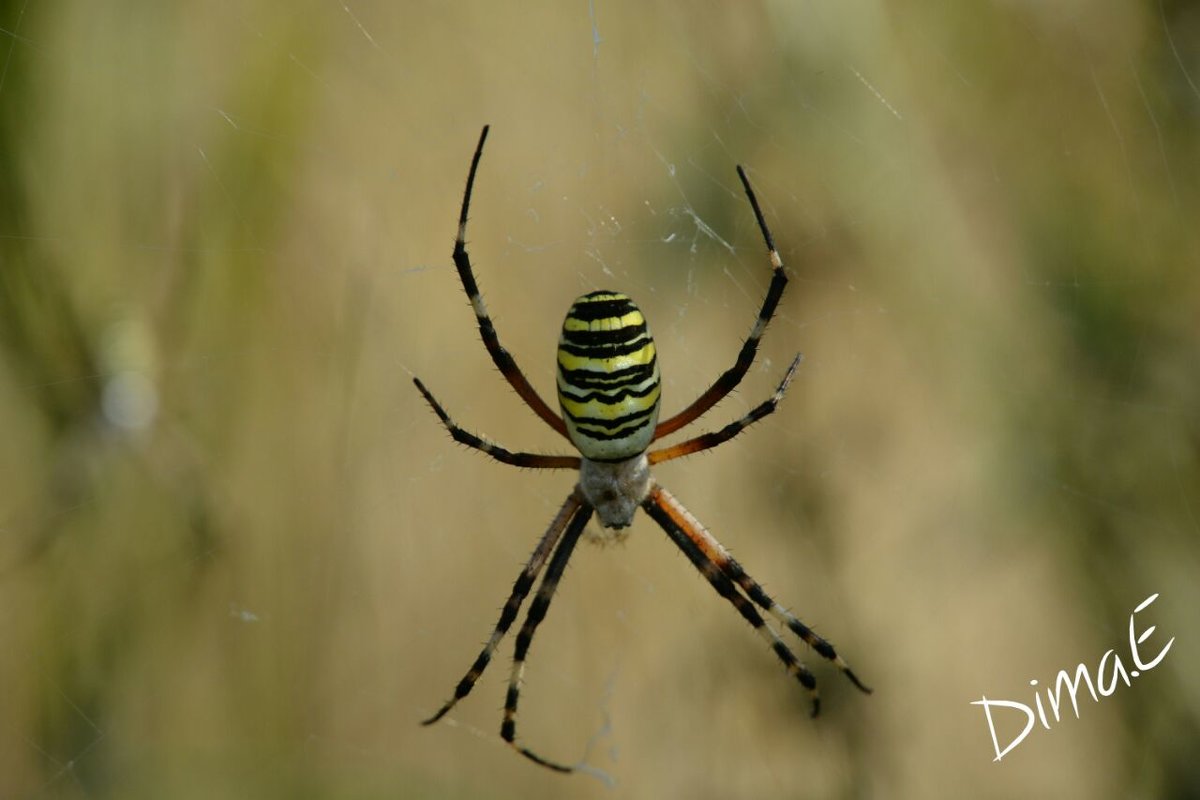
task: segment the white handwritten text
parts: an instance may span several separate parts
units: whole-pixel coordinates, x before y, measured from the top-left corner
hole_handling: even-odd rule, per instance
[[[1055,723],[1061,721],[1060,710],[1063,706],[1063,691],[1065,687],[1075,718],[1079,718],[1079,693],[1081,686],[1085,685],[1093,700],[1099,703],[1100,696],[1109,697],[1116,691],[1119,681],[1131,687],[1131,678],[1136,678],[1157,666],[1165,656],[1175,640],[1173,636],[1152,659],[1143,662],[1139,648],[1155,631],[1154,625],[1137,634],[1134,616],[1149,607],[1158,597],[1156,592],[1136,607],[1129,620],[1129,656],[1135,669],[1127,670],[1120,656],[1112,649],[1107,650],[1100,659],[1093,676],[1086,664],[1080,662],[1073,674],[1064,669],[1058,672],[1052,692],[1048,687],[1043,691]],[[1017,701],[989,699],[985,696],[971,704],[983,707],[996,755],[994,761],[999,761],[1025,739],[1034,727],[1036,718],[1047,731],[1051,727],[1042,698],[1042,690],[1035,690],[1034,697],[1036,710],[1028,705]],[[1026,722],[1022,731],[1003,748],[997,736],[992,710],[1001,708],[1022,712],[1026,715]],[[1031,686],[1038,687],[1037,679],[1029,681]]]

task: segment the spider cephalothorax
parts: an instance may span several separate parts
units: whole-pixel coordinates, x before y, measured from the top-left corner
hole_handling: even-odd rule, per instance
[[[594,512],[606,528],[627,528],[639,506],[655,520],[722,597],[762,636],[788,671],[811,693],[814,716],[820,711],[815,679],[755,607],[760,608],[835,665],[862,691],[870,692],[828,642],[769,597],[689,511],[652,478],[651,465],[718,446],[776,409],[801,359],[796,356],[773,395],[731,424],[669,447],[648,451],[650,444],[698,419],[738,385],[756,356],[757,346],[788,282],[780,258],[746,174],[740,166],[736,169],[767,247],[773,275],[757,319],[736,360],[699,398],[670,418],[658,422],[661,389],[655,346],[642,313],[626,295],[610,291],[594,291],[578,298],[567,313],[559,343],[557,381],[561,417],[542,400],[501,345],[476,284],[465,243],[466,222],[475,176],[489,128],[484,127],[472,160],[460,214],[453,259],[465,291],[471,301],[483,341],[497,367],[514,390],[541,419],[572,442],[579,456],[554,456],[511,451],[457,426],[418,378],[414,382],[454,439],[505,463],[535,469],[578,469],[579,480],[536,547],[514,586],[491,636],[447,702],[423,724],[435,723],[470,692],[512,624],[539,574],[546,570],[517,637],[500,736],[533,762],[566,773],[575,768],[551,761],[516,743],[516,712],[527,651],[578,540]]]

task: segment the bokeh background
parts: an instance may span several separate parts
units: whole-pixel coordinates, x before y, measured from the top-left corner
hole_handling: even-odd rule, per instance
[[[1200,797],[1200,180],[1200,7],[1188,1],[679,3],[77,2],[15,0],[0,9],[0,798],[957,797]],[[448,695],[484,640],[524,559],[573,483],[570,474],[512,470],[453,444],[410,384],[419,374],[461,423],[521,450],[568,451],[508,390],[481,346],[449,256],[469,157],[483,122],[494,125],[476,188],[469,240],[479,278],[505,343],[552,403],[553,353],[563,312],[580,292],[621,288],[640,302],[659,341],[667,412],[680,408],[731,363],[769,280],[768,262],[733,166],[746,164],[793,278],[754,370],[699,428],[721,426],[769,394],[796,350],[807,357],[780,411],[716,452],[662,466],[657,474],[780,600],[834,641],[876,693],[866,698],[809,652],[826,701],[821,719],[752,632],[643,516],[622,546],[580,547],[532,649],[519,722],[524,743],[591,772],[564,779],[516,757],[497,736],[511,639],[473,694],[435,728],[418,726]],[[1157,626],[1146,652],[1175,643],[1157,668],[1030,736],[997,764],[979,698],[1033,702],[1033,687],[1115,650],[1127,667],[1129,613],[1156,592],[1138,627]],[[999,734],[1011,739],[1022,720],[1007,712]]]

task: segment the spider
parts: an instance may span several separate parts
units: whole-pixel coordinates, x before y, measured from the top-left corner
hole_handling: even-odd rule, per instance
[[[578,470],[579,478],[518,577],[490,637],[450,698],[423,725],[436,723],[469,694],[491,660],[542,570],[546,569],[516,640],[501,726],[502,739],[536,764],[564,773],[577,769],[543,757],[516,741],[516,715],[527,654],[577,542],[594,513],[606,529],[618,531],[629,526],[639,505],[665,532],[710,584],[765,640],[787,670],[810,693],[814,718],[820,710],[815,678],[758,611],[756,605],[839,668],[860,691],[871,693],[830,644],[769,596],[705,527],[651,475],[649,466],[716,447],[776,410],[802,358],[797,354],[772,396],[732,423],[677,444],[647,452],[650,444],[696,420],[737,387],[753,362],[759,342],[788,283],[781,260],[747,175],[739,164],[736,169],[767,246],[773,276],[758,316],[733,365],[690,405],[665,421],[659,421],[660,383],[655,346],[642,313],[628,296],[615,291],[594,291],[577,298],[566,315],[557,351],[558,416],[538,395],[499,340],[476,283],[465,242],[468,213],[475,177],[490,127],[484,126],[470,165],[452,258],[476,317],[481,338],[497,368],[520,398],[548,425],[571,442],[580,455],[548,455],[512,451],[458,426],[418,378],[413,382],[454,440],[506,464],[527,468]]]

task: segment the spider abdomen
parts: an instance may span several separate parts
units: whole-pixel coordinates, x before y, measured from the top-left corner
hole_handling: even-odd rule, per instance
[[[612,462],[631,458],[645,451],[652,439],[659,413],[660,383],[655,346],[642,313],[627,295],[610,291],[594,291],[580,297],[574,302],[565,318],[557,352],[557,381],[559,402],[570,440],[584,457],[593,461]]]

